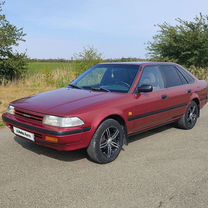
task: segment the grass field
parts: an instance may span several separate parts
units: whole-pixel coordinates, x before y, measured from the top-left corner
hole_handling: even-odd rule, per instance
[[[50,72],[56,70],[63,70],[63,69],[65,70],[70,69],[71,65],[71,63],[69,62],[57,62],[59,61],[55,62],[56,61],[52,62],[48,62],[44,61],[38,62],[39,61],[35,61],[33,62],[29,62],[28,65],[28,73],[31,74],[37,73],[42,72],[40,73]]]
[[[77,69],[74,64],[67,62],[28,62],[28,72],[25,78],[21,80],[9,83],[5,86],[0,84],[0,115],[5,112],[8,105],[11,101],[24,97],[31,96],[39,93],[67,86],[71,81],[75,79],[78,74],[80,73]],[[208,69],[196,68],[191,68],[190,71],[194,74],[200,79],[204,79],[208,81]],[[0,127],[3,126],[0,116]]]

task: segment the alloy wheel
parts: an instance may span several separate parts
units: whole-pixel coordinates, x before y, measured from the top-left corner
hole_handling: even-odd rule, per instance
[[[120,133],[118,129],[114,126],[111,126],[104,130],[104,131],[101,136],[100,145],[100,149],[102,153],[105,157],[109,159],[110,158],[119,150],[121,144],[120,143]]]
[[[194,126],[197,120],[198,116],[198,110],[196,105],[191,105],[188,110],[187,114],[187,118],[186,119],[188,125],[190,126]]]

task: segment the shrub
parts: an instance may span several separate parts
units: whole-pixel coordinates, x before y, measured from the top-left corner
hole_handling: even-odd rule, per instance
[[[76,76],[80,75],[82,73],[93,66],[101,62],[102,60],[102,54],[97,51],[94,47],[86,47],[88,48],[84,48],[83,51],[78,53],[74,55],[74,59],[75,59],[73,63],[73,67],[75,71],[74,72]]]
[[[170,25],[166,22],[157,26],[159,26],[159,32],[153,38],[153,42],[149,42],[148,48],[150,57],[155,60],[170,61],[176,62],[180,64],[188,67],[192,66],[199,67],[208,67],[208,16],[205,16],[201,14],[199,16],[195,17],[193,21],[186,21],[179,18],[175,20],[178,23],[174,26]]]

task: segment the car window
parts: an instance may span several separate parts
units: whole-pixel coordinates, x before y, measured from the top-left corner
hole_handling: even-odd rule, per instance
[[[180,71],[177,69],[178,74],[183,84],[188,84],[188,82]]]
[[[164,88],[164,82],[160,71],[158,67],[159,66],[146,66],[143,71],[141,79],[140,78],[139,86],[146,85],[152,85],[153,87],[153,91],[156,91]]]
[[[105,68],[99,67],[101,68],[99,68],[96,70],[94,70],[90,73],[86,74],[86,76],[85,76],[79,81],[78,85],[79,87],[83,86],[87,87],[88,86],[94,86],[99,85],[99,84],[103,78],[104,75],[107,69]]]
[[[115,92],[128,93],[134,81],[139,70],[140,65],[126,64],[99,64],[84,73],[79,77],[75,80],[74,80],[72,84],[73,84],[80,88],[89,90],[90,89],[104,89],[108,91]]]
[[[162,73],[166,89],[167,88],[177,86],[183,85],[184,84],[180,77],[176,67],[168,65],[161,65],[160,68],[161,73]]]
[[[189,84],[190,84],[194,83],[195,79],[184,69],[183,68],[178,66],[178,68],[180,72],[185,78]]]

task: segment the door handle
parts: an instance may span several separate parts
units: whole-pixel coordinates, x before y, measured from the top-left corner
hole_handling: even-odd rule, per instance
[[[163,95],[162,94],[161,99],[166,100],[168,99],[168,96],[167,95]]]
[[[186,91],[188,92],[186,93],[191,94],[192,92],[192,90],[190,89]]]

